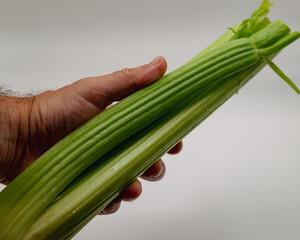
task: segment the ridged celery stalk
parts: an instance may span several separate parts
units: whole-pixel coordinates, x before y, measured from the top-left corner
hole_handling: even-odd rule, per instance
[[[253,76],[266,64],[262,61],[243,71],[232,76],[201,93],[196,97],[192,97],[188,103],[184,101],[175,109],[168,113],[128,139],[118,147],[112,150],[89,168],[74,181],[42,214],[29,230],[26,234],[25,240],[41,239],[68,239],[74,235],[92,219],[101,210],[125,188],[129,184],[146,170],[158,159],[168,151],[173,146],[236,92]]]
[[[246,83],[258,72],[261,70],[266,63],[261,61],[255,65],[236,74],[231,76],[182,102],[174,109],[166,114],[161,118],[152,123],[128,139],[121,145],[111,151],[90,167],[70,184],[66,190],[57,198],[53,202],[42,214],[29,230],[26,234],[25,240],[42,239],[68,239],[72,237],[94,217],[129,184],[146,170],[158,159],[168,151],[173,146],[240,89]],[[214,48],[213,44],[210,48]]]
[[[21,174],[0,193],[0,239],[7,239],[35,239],[67,239],[79,230],[97,211],[111,200],[122,188],[153,163],[153,159],[139,168],[133,161],[133,166],[128,166],[128,162],[115,160],[120,157],[114,155],[115,151],[125,152],[124,159],[136,159],[129,150],[123,148],[109,152],[121,142],[129,148],[140,135],[142,141],[147,142],[148,138],[144,139],[149,128],[149,138],[157,133],[155,127],[165,121],[167,125],[170,117],[175,116],[177,109],[192,109],[181,105],[193,96],[201,95],[201,106],[207,106],[190,112],[190,121],[180,123],[190,127],[183,130],[172,126],[171,130],[178,131],[173,136],[166,134],[165,147],[159,149],[163,145],[156,146],[157,154],[151,153],[157,157],[163,153],[182,137],[233,93],[232,89],[236,90],[236,77],[230,78],[235,73],[241,74],[243,70],[249,76],[261,67],[261,59],[267,59],[274,54],[299,37],[299,33],[290,33],[289,28],[279,20],[267,25],[264,20],[263,28],[258,28],[248,36],[239,39],[239,33],[243,33],[242,28],[235,35],[235,39],[218,46],[196,58],[147,87],[133,94],[116,105],[100,114],[73,132],[49,150]],[[106,169],[103,175],[102,200],[102,206],[90,204],[87,199],[82,199],[77,202],[87,201],[87,205],[74,203],[71,215],[65,214],[48,222],[48,227],[42,224],[43,215],[49,220],[47,213],[61,209],[62,204],[74,191],[81,188],[75,183],[58,198],[57,197],[74,179],[100,158],[101,169]],[[108,186],[110,181],[115,184],[115,190],[111,192],[104,186]],[[222,85],[228,82],[235,85],[228,88],[228,92],[221,91],[227,89]],[[88,182],[92,173],[79,177]],[[239,83],[247,76],[241,75]],[[192,115],[199,110],[200,115]],[[140,154],[140,149],[137,149],[135,154]],[[83,209],[87,210],[88,214],[84,214]],[[124,180],[119,179],[118,176],[123,176]],[[162,117],[169,112],[168,117]],[[136,133],[129,141],[127,139]],[[74,221],[74,216],[80,221]],[[180,115],[174,119],[181,119]],[[114,181],[112,176],[119,180]],[[294,85],[294,90],[299,91]],[[136,143],[142,148],[141,143]],[[108,152],[107,156],[101,157]],[[141,133],[136,132],[143,129]],[[62,208],[68,209],[66,205]],[[146,128],[150,123],[154,123]],[[89,186],[93,189],[93,184]],[[96,201],[96,196],[92,201]]]

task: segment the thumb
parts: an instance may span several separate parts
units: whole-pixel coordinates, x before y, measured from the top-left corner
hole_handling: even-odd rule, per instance
[[[139,67],[135,68],[126,68],[108,75],[94,77],[90,77],[82,79],[76,82],[72,85],[77,93],[83,98],[94,105],[100,107],[98,108],[103,109],[112,102],[121,100],[134,92],[142,88],[158,79],[163,76],[166,70],[167,66],[166,60],[163,57],[159,56],[149,63]]]

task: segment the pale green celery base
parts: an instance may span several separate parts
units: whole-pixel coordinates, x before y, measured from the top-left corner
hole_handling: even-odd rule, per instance
[[[42,214],[38,220],[30,229],[25,239],[67,239],[75,234],[83,227],[102,209],[123,189],[146,170],[158,159],[187,134],[235,93],[265,65],[262,61],[254,66],[239,73],[205,91],[188,104],[184,103],[178,108],[155,122],[123,143],[123,145],[115,149],[103,158],[104,162],[95,164],[71,186]]]

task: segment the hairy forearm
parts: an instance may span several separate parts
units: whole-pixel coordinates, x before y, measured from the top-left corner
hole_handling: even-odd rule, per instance
[[[28,141],[28,137],[30,114],[31,98],[24,98],[8,96],[3,95],[3,90],[0,96],[0,183],[7,183],[7,180],[19,165],[25,150]]]

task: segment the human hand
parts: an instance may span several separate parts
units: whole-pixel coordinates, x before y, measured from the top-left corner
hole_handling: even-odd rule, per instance
[[[72,131],[93,117],[106,109],[109,105],[115,101],[119,101],[137,90],[147,85],[163,76],[166,70],[167,65],[164,58],[158,57],[150,63],[137,68],[129,69],[124,69],[111,74],[102,76],[85,78],[55,91],[47,91],[34,97],[22,98],[4,96],[0,96],[0,165],[0,182],[7,184],[12,180],[34,161],[52,146]],[[131,201],[137,198],[141,194],[142,190],[141,184],[139,180],[135,180],[132,184],[125,189],[122,194],[118,197],[101,212],[103,214],[109,214],[115,212],[119,207],[122,200],[127,201]],[[165,172],[165,166],[162,160],[158,160],[150,169],[143,174],[142,178],[147,180],[154,181],[160,180],[163,176]],[[182,147],[181,141],[169,153],[178,153]]]

